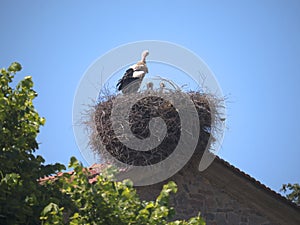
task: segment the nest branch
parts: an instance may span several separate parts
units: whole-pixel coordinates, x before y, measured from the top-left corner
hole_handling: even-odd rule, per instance
[[[117,136],[110,119],[114,100],[117,96],[111,94],[99,100],[90,112],[89,118],[85,123],[90,131],[89,143],[94,153],[105,161],[112,156],[118,160],[128,165],[140,166],[151,165],[158,163],[167,158],[175,149],[178,143],[182,131],[179,114],[175,107],[168,101],[163,99],[181,98],[177,93],[181,91],[177,89],[172,91],[169,90],[164,93],[160,93],[161,98],[154,95],[144,98],[142,93],[135,94],[135,99],[138,99],[130,110],[128,122],[132,133],[135,137],[142,139],[148,138],[150,135],[149,123],[152,118],[159,117],[163,119],[167,128],[167,133],[161,142],[159,146],[148,151],[137,151],[126,146],[119,140],[128,138],[124,132],[121,136]],[[187,93],[194,104],[197,111],[200,124],[200,130],[198,140],[197,151],[204,152],[208,145],[212,145],[211,141],[220,134],[224,120],[223,116],[220,112],[220,107],[223,107],[223,99],[218,99],[212,95],[199,92],[189,92]],[[118,96],[125,104],[132,101],[130,94],[128,95]],[[119,125],[117,133],[122,133],[123,127]],[[163,138],[156,136],[157,140]],[[136,95],[141,96],[140,100]],[[196,134],[190,134],[192,137]],[[195,125],[191,122],[191,126]]]

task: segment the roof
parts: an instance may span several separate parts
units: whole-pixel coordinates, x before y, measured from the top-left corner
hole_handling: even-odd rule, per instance
[[[259,210],[263,212],[268,216],[276,220],[281,224],[286,224],[288,218],[290,224],[300,224],[300,207],[280,194],[274,191],[254,178],[217,156],[214,161],[205,171],[201,172],[207,178],[214,182],[221,188],[225,188],[227,192],[235,196],[242,197],[245,199],[252,205]],[[89,183],[94,183],[97,179],[97,175],[101,173],[109,164],[94,164],[88,168],[91,174],[89,178]],[[41,184],[47,180],[53,180],[62,175],[64,173],[59,173],[55,176],[51,176],[40,179]],[[72,171],[66,173],[72,174]]]
[[[248,180],[250,182],[256,187],[262,190],[267,192],[272,195],[277,199],[284,202],[284,203],[296,208],[300,210],[300,206],[299,206],[295,203],[291,201],[285,197],[278,193],[273,190],[260,182],[254,178],[237,168],[232,165],[226,161],[217,156],[216,159],[217,161],[225,167],[231,170],[239,176],[243,177],[243,178]]]
[[[228,162],[224,160],[217,156],[216,155],[215,161],[219,164],[230,170],[240,177],[245,179],[252,183],[255,187],[269,193],[271,195],[275,198],[287,204],[292,207],[296,208],[300,211],[300,206],[278,193],[273,190],[260,182],[254,178],[232,165]],[[94,164],[89,167],[88,168],[92,176],[89,180],[90,184],[91,183],[95,182],[97,178],[97,175],[107,167],[107,164],[100,164],[94,163]],[[60,172],[56,174],[58,175],[47,176],[49,177],[40,178],[39,182],[44,182],[48,180],[52,180],[63,175],[64,173],[73,174],[73,171],[69,171],[67,172]]]
[[[229,195],[235,196],[242,199],[249,204],[264,214],[269,218],[272,218],[272,220],[279,224],[300,225],[300,206],[297,205],[273,190],[263,184],[244,172],[235,167],[219,157],[216,157],[214,161],[207,170],[203,171],[203,175],[208,179],[216,184],[220,188],[224,188]]]

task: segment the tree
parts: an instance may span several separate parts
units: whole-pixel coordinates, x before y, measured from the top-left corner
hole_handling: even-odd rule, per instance
[[[109,167],[97,176],[91,184],[91,173],[85,168],[73,157],[70,162],[70,167],[73,168],[74,173],[70,174],[66,173],[55,181],[61,189],[71,200],[73,204],[72,209],[52,203],[47,206],[42,213],[43,224],[47,225],[54,224],[83,224],[112,225],[116,224],[121,225],[133,224],[140,225],[155,225],[159,224],[178,225],[204,225],[205,223],[200,216],[192,218],[188,221],[178,221],[168,222],[175,213],[173,208],[169,206],[169,194],[177,192],[177,187],[174,182],[170,182],[164,186],[162,191],[155,201],[141,201],[136,192],[131,181],[125,180],[121,182],[117,182],[113,180],[113,176],[112,167]],[[50,180],[49,183],[54,182]]]
[[[300,205],[300,185],[297,183],[293,184],[289,183],[287,184],[283,184],[281,191],[285,192],[284,193],[288,192],[290,193],[286,194],[287,199],[288,199],[293,202],[297,204],[298,205]]]
[[[1,69],[0,73],[0,163],[1,167],[0,172],[0,224],[39,224],[39,215],[42,209],[50,202],[55,200],[55,192],[45,186],[41,186],[37,181],[40,177],[48,176],[59,171],[65,167],[61,164],[49,165],[44,165],[44,160],[42,156],[33,154],[38,148],[38,144],[36,138],[39,131],[39,127],[45,123],[45,119],[39,116],[34,107],[33,100],[38,94],[32,89],[33,85],[32,79],[29,75],[23,79],[13,88],[10,86],[16,73],[21,70],[21,65],[16,62],[10,65],[8,69]]]

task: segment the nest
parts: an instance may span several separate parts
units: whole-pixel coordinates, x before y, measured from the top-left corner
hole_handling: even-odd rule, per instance
[[[159,95],[145,95],[145,93],[139,93],[124,95],[108,95],[101,99],[94,107],[87,123],[90,129],[90,145],[95,155],[96,155],[105,161],[109,160],[112,156],[119,161],[128,165],[138,166],[153,165],[167,158],[175,149],[179,141],[182,130],[179,113],[171,102],[165,99],[182,98],[178,91],[170,91],[165,93],[159,93]],[[114,105],[116,98],[121,102],[132,106],[129,111],[127,122],[132,135],[141,140],[148,138],[151,134],[149,126],[150,119],[158,117],[165,121],[167,131],[165,135],[158,146],[152,149],[145,151],[138,151],[127,146],[120,141],[126,139],[126,133],[121,135],[123,126],[113,126],[111,118]],[[213,134],[213,127],[216,123],[217,113],[217,107],[220,102],[210,95],[198,92],[183,93],[188,95],[192,101],[196,109],[198,115],[200,126],[197,149],[198,153],[202,152],[206,149]],[[118,112],[119,114],[128,113],[121,108]]]

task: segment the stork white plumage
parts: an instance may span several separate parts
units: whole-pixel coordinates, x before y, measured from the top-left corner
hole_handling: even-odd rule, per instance
[[[137,92],[140,87],[142,81],[144,77],[148,72],[148,68],[146,64],[146,58],[149,54],[149,50],[144,50],[146,51],[143,51],[141,56],[141,60],[139,61],[135,64],[129,67],[126,71],[122,78],[119,80],[116,86],[118,90],[123,92],[124,94]]]
[[[150,51],[147,50],[143,51],[143,52],[141,56],[141,60],[135,64],[130,67],[131,68],[134,70],[133,77],[137,77],[142,78],[144,77],[147,72],[148,74],[148,68],[146,64],[146,58],[149,54],[149,52]]]

